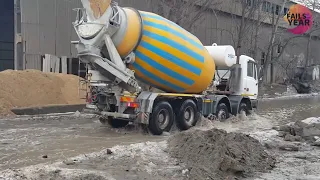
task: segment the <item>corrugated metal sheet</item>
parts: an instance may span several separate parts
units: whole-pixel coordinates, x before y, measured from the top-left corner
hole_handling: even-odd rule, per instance
[[[37,63],[33,63],[30,61],[38,61],[40,56],[46,54],[50,54],[58,56],[62,56],[73,57],[77,55],[75,49],[71,43],[72,40],[77,40],[77,37],[72,26],[72,23],[75,19],[76,15],[72,9],[79,7],[81,7],[81,0],[21,0],[22,23],[21,21],[22,28],[22,32],[24,47],[24,55],[27,68],[37,68],[38,67]]]
[[[42,70],[42,67],[41,56],[37,54],[26,54],[26,69],[33,69]]]
[[[70,20],[69,24],[64,28],[68,28],[71,33],[71,38],[72,42],[74,40],[78,40],[78,36],[76,34],[73,26],[72,23],[76,18],[76,12],[74,11],[72,11],[72,9],[81,7],[82,8],[81,0],[72,0],[69,4],[69,9],[71,9],[70,13],[69,11]],[[72,57],[76,57],[77,55],[77,51],[74,46],[75,45],[70,45],[71,49],[71,53]]]

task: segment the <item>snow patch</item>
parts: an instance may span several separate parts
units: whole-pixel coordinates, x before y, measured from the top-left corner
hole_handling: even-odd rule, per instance
[[[302,120],[302,122],[310,125],[311,124],[320,124],[320,117],[310,117],[312,118],[308,118],[304,120]]]

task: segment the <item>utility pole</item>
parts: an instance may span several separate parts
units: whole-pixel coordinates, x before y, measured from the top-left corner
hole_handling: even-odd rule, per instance
[[[21,11],[20,0],[14,0],[14,69],[17,70],[23,70],[24,65],[23,56],[23,42],[21,32]]]

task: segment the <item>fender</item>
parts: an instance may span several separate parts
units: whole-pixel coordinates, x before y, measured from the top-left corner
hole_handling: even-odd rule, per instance
[[[252,110],[252,106],[250,98],[246,96],[229,96],[229,97],[231,104],[232,113],[233,115],[237,115],[239,110],[240,104],[241,102],[246,101],[247,101],[249,110]]]
[[[211,112],[216,113],[217,108],[220,103],[225,103],[227,106],[229,110],[229,112],[233,113],[232,112],[231,103],[228,97],[224,95],[216,95],[215,98],[215,103],[213,107],[213,111]]]

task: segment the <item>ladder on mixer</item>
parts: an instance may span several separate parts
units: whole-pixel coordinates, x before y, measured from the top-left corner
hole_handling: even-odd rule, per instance
[[[88,67],[86,63],[83,63],[79,58],[78,74],[79,80],[78,91],[78,95],[80,99],[87,99],[89,87],[88,86],[89,83],[87,82],[89,81],[88,78]],[[81,73],[85,73],[85,75],[84,80],[81,76]],[[85,68],[84,70],[80,68],[83,66],[81,66],[82,64]]]

